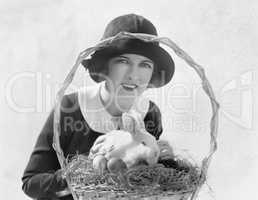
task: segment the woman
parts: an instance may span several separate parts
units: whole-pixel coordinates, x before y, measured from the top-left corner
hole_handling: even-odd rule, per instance
[[[170,81],[174,72],[174,63],[169,54],[156,43],[148,43],[135,39],[119,39],[108,46],[97,51],[87,60],[85,60],[81,63],[89,70],[91,78],[98,84],[93,86],[80,89],[78,92],[67,95],[65,95],[62,101],[61,118],[61,130],[60,143],[65,156],[76,154],[76,153],[88,155],[91,148],[95,140],[100,136],[112,130],[120,128],[122,113],[131,109],[134,109],[141,113],[142,118],[144,121],[146,130],[158,140],[162,132],[161,115],[159,108],[152,101],[142,98],[141,94],[148,88],[155,88],[162,87]],[[23,184],[22,188],[27,195],[33,198],[40,199],[72,199],[71,195],[62,197],[58,197],[58,192],[65,189],[67,186],[66,182],[62,177],[59,163],[55,152],[52,146],[53,139],[53,111],[52,111],[45,124],[40,134],[22,178]],[[143,33],[157,35],[156,29],[150,21],[141,16],[132,14],[117,17],[107,25],[102,40],[115,35],[122,31],[137,33]]]

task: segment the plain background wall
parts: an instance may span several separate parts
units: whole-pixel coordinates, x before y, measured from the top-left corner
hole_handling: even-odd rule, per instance
[[[1,199],[29,199],[21,190],[21,177],[38,135],[54,102],[55,94],[58,88],[71,68],[79,52],[99,41],[106,25],[111,19],[121,14],[134,13],[142,15],[150,19],[157,26],[160,36],[168,36],[205,68],[206,73],[221,107],[219,116],[218,145],[218,150],[215,154],[209,169],[207,184],[203,188],[200,194],[200,199],[216,199],[220,200],[233,199],[237,200],[258,197],[256,188],[258,183],[257,124],[258,117],[257,106],[257,95],[258,31],[257,14],[258,3],[254,0],[234,0],[167,1],[141,1],[137,0],[125,1],[112,0],[106,1],[64,1],[60,0],[52,1],[48,0],[40,1],[2,1],[0,3],[0,67],[1,103],[0,178]],[[192,70],[172,52],[176,65],[176,72],[172,81],[162,89],[154,89],[145,93],[160,106],[163,117],[164,132],[162,138],[168,140],[177,152],[192,158],[199,163],[208,152],[209,142],[209,124],[211,113],[210,103],[200,86],[200,80]],[[81,66],[69,91],[74,91],[84,83],[89,85],[93,84]]]

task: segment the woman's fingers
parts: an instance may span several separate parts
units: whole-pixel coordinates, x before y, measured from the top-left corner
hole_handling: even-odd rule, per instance
[[[103,136],[99,136],[95,141],[93,146],[99,144],[99,143],[103,143],[106,139],[106,137],[104,134]]]
[[[103,136],[99,136],[95,141],[93,145],[90,150],[90,154],[92,155],[98,153],[103,146],[103,144],[106,140],[106,136],[104,134]]]
[[[90,152],[91,156],[101,155],[105,155],[112,152],[115,149],[115,145],[113,145],[109,146],[102,143],[95,145],[91,148]]]
[[[101,148],[103,146],[102,143],[98,143],[100,144],[93,145],[93,146],[90,150],[91,153],[94,154],[98,152]]]

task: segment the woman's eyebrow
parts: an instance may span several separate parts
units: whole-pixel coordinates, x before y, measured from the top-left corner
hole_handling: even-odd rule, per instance
[[[149,60],[144,60],[141,62],[148,62],[152,64],[154,64],[154,62],[153,61],[148,59]],[[121,55],[120,55],[116,57],[120,57],[128,59],[131,59],[129,57]]]
[[[120,58],[118,57],[120,57],[124,58],[129,59],[129,58],[125,56],[120,55],[116,57]]]

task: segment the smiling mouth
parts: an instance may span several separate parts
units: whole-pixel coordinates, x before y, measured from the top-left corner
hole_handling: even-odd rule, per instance
[[[131,91],[135,90],[138,86],[135,84],[127,84],[123,83],[122,86],[126,91]]]

